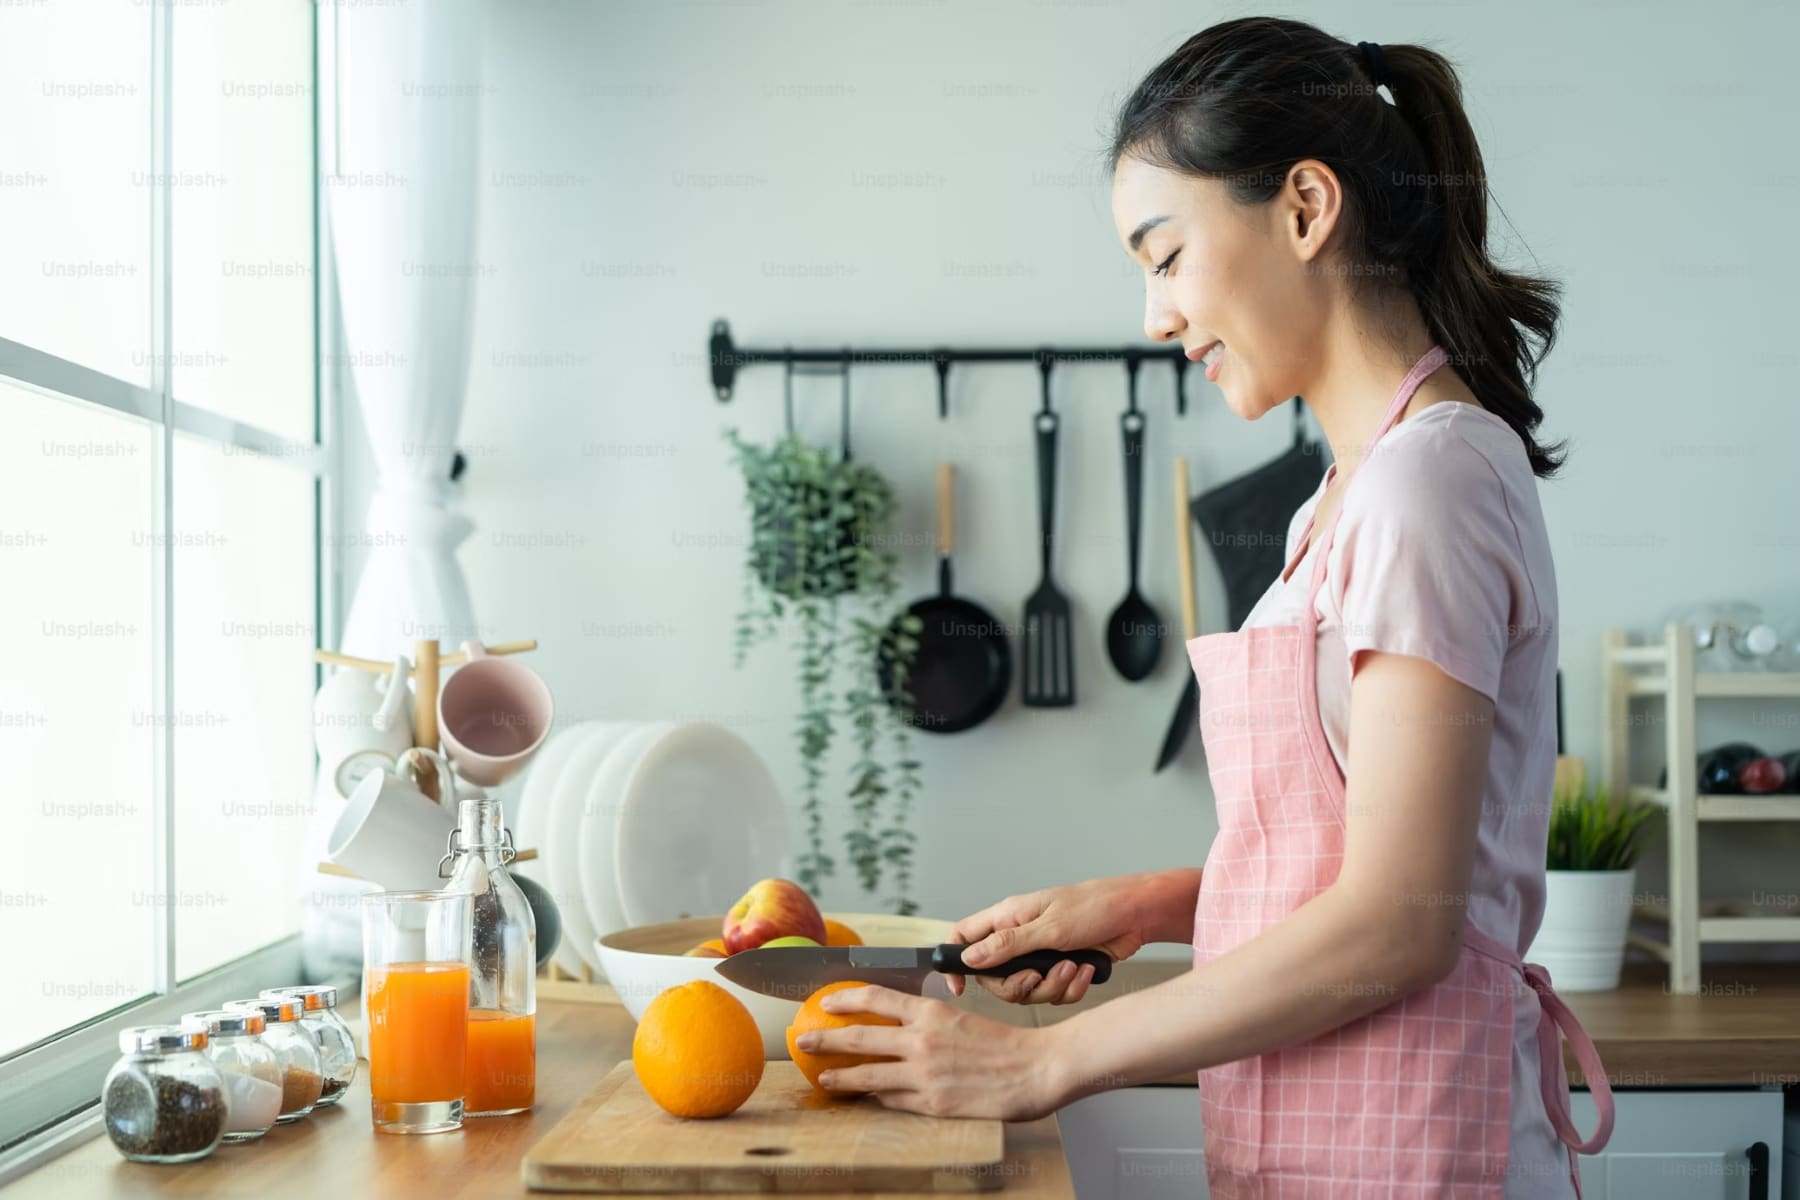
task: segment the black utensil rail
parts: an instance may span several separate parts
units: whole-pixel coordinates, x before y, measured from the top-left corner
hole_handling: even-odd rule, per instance
[[[790,346],[779,349],[739,347],[733,342],[727,321],[720,319],[712,324],[708,344],[708,359],[715,395],[721,403],[730,401],[741,367],[777,364],[812,370],[846,369],[855,365],[934,365],[938,373],[938,416],[948,417],[950,366],[956,363],[1048,362],[1063,363],[1121,361],[1140,362],[1168,361],[1176,371],[1175,406],[1178,415],[1186,415],[1185,375],[1191,363],[1180,344],[1164,347],[1099,347],[1043,346],[1032,348],[958,348],[942,346],[922,349],[797,349]]]

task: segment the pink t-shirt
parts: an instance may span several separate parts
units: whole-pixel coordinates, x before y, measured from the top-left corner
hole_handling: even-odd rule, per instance
[[[1548,810],[1555,768],[1555,674],[1558,658],[1558,606],[1552,553],[1524,443],[1500,417],[1474,405],[1440,401],[1393,426],[1362,463],[1340,501],[1341,513],[1318,600],[1317,684],[1321,722],[1340,770],[1346,770],[1352,657],[1364,650],[1422,657],[1495,702],[1495,719],[1468,913],[1478,929],[1525,952],[1542,921]],[[1565,1152],[1549,1124],[1539,1088],[1536,1042],[1539,1005],[1522,987],[1515,1008],[1511,1158],[1506,1196],[1549,1198],[1572,1195]],[[1297,623],[1322,539],[1315,539],[1303,560],[1262,595],[1244,626]],[[1333,469],[1291,520],[1286,543],[1289,565]]]

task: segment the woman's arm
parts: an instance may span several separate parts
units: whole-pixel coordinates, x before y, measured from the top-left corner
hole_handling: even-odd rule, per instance
[[[1338,879],[1323,892],[1259,936],[1177,979],[1092,1009],[1049,1028],[1059,1104],[1114,1087],[1141,1083],[1305,1042],[1435,983],[1451,972],[1459,956],[1492,732],[1493,702],[1420,657],[1365,651],[1353,668],[1345,856]]]

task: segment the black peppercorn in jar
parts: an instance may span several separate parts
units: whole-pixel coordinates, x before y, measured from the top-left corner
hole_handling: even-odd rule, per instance
[[[103,1122],[110,1140],[126,1158],[139,1162],[174,1163],[192,1161],[211,1153],[226,1128],[227,1103],[221,1073],[204,1055],[208,1034],[200,1027],[164,1025],[129,1028],[119,1033],[122,1056],[107,1075],[102,1091]]]

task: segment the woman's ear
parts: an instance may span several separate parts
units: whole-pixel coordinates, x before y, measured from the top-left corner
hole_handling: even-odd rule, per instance
[[[1301,262],[1312,262],[1320,259],[1342,213],[1343,191],[1339,179],[1329,166],[1316,159],[1305,159],[1295,164],[1290,170],[1278,201],[1281,206],[1283,231],[1292,250]]]

